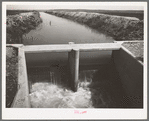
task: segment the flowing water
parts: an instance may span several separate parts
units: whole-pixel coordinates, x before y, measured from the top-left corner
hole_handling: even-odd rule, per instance
[[[109,101],[111,101],[109,97],[107,97],[105,101],[104,96],[108,96],[104,93],[103,95],[103,91],[104,90],[100,89],[100,83],[96,83],[95,85],[92,85],[90,89],[89,84],[90,86],[92,82],[93,74],[97,71],[95,70],[82,71],[80,74],[80,82],[78,86],[78,88],[76,92],[73,92],[65,81],[62,83],[60,78],[52,78],[45,80],[43,79],[39,81],[39,78],[34,79],[34,81],[31,88],[30,98],[31,100],[31,104],[32,108],[93,108],[97,107],[100,108],[104,107],[104,108],[109,106]],[[58,73],[54,73],[56,74],[55,77],[61,77]],[[95,86],[96,85],[96,88],[94,88]],[[97,87],[98,84],[98,89]]]

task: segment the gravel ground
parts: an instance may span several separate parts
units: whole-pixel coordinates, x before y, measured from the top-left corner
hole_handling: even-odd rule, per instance
[[[16,94],[17,90],[17,82],[18,76],[17,78],[18,74],[18,63],[17,50],[15,48],[11,47],[7,47],[6,50],[6,105],[7,109],[9,107],[11,107],[12,102]]]
[[[136,58],[137,59],[143,62],[144,52],[144,43],[142,42],[125,42],[121,45],[123,46],[129,50]]]

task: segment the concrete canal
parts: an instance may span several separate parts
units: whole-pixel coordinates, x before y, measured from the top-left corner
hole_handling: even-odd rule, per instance
[[[68,57],[68,53],[54,53],[56,52],[48,53],[50,52],[42,53],[30,53],[26,54],[26,59],[28,75],[29,82],[30,88],[31,106],[34,108],[104,108],[125,107],[130,105],[128,104],[124,105],[122,99],[124,95],[118,76],[118,74],[111,59],[112,51],[97,51],[93,52],[80,52],[79,80],[78,89],[75,93],[70,88],[69,72],[67,70]],[[71,21],[63,18],[58,17],[41,12],[40,14],[43,21],[36,29],[37,30],[32,30],[27,34],[23,36],[23,41],[24,45],[36,45],[59,44],[68,44],[69,42],[73,42],[78,44],[83,43],[111,43],[115,40],[113,38],[97,32],[87,27]]]

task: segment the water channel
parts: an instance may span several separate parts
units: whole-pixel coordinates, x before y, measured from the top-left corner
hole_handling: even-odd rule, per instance
[[[29,82],[31,82],[30,86],[30,90],[31,102],[33,108],[98,108],[113,107],[118,106],[113,103],[112,96],[109,92],[114,88],[106,86],[112,84],[110,83],[114,83],[115,78],[113,76],[108,78],[104,78],[103,75],[107,77],[107,73],[111,74],[110,73],[115,70],[111,71],[112,67],[106,66],[109,68],[104,67],[100,67],[99,71],[96,75],[97,79],[94,79],[93,76],[96,71],[95,69],[91,70],[80,70],[79,77],[80,82],[80,86],[76,92],[72,92],[69,87],[69,83],[67,78],[68,74],[64,72],[68,69],[62,69],[61,66],[51,67],[51,65],[58,64],[67,64],[68,58],[68,53],[45,53],[34,53],[26,54],[26,60],[28,68],[28,76]],[[23,41],[24,45],[31,45],[64,44],[68,44],[69,42],[82,43],[111,43],[115,40],[111,37],[107,36],[92,29],[69,20],[52,15],[40,12],[41,17],[43,21],[35,30],[32,30],[27,34],[23,36]],[[111,55],[112,51],[98,51],[94,52],[80,52],[80,65],[85,65],[89,66],[90,64],[93,68],[93,65],[98,64],[96,65],[102,64],[100,65],[107,64],[111,59]],[[91,84],[91,88],[86,88],[86,84]],[[67,85],[65,88],[65,82]],[[110,99],[109,97],[110,94]]]
[[[32,45],[51,44],[67,44],[68,42],[83,43],[109,43],[114,41],[115,40],[111,37],[105,35],[85,26],[84,26],[72,21],[52,15],[46,13],[40,12],[41,17],[43,21],[37,28],[37,29],[31,31],[23,37],[24,43],[26,45]]]

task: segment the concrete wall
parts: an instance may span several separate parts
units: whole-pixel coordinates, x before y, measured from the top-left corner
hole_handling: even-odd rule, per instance
[[[21,48],[19,48],[19,54],[18,69],[18,90],[16,95],[11,106],[13,108],[29,108],[31,107],[30,103],[29,94],[29,89],[28,80],[26,64],[26,60],[24,50]]]
[[[127,96],[124,96],[124,103],[130,102],[131,106],[131,107],[138,108],[142,108],[143,106],[143,65],[140,63],[133,57],[124,50],[121,47],[121,49],[117,51],[113,51],[112,54],[113,59],[114,57],[114,62],[117,70],[119,73],[124,90]]]
[[[58,64],[66,65],[68,61],[68,53],[66,52],[57,53],[55,52],[47,52],[45,53],[27,53],[25,54],[26,58],[27,66],[44,66]],[[109,62],[111,58],[112,51],[97,51],[95,52],[80,52],[80,65],[90,65],[101,64],[105,64]]]

